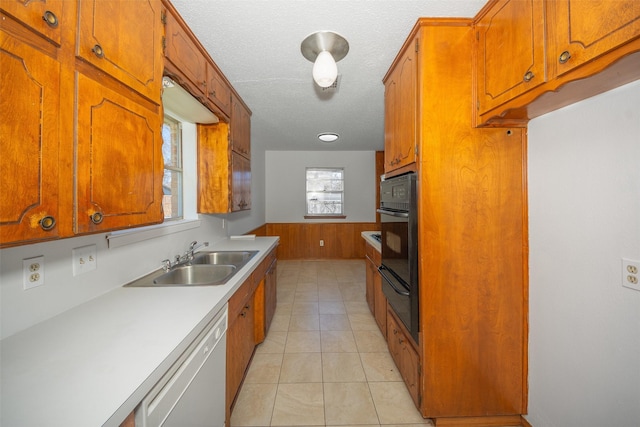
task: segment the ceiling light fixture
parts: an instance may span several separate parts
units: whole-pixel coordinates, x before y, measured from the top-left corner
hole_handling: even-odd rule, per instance
[[[321,87],[326,88],[332,85],[337,77],[337,67],[336,63],[345,57],[349,50],[349,45],[346,39],[335,32],[327,31],[320,31],[307,36],[303,41],[301,45],[301,51],[303,56],[308,60],[314,63],[312,74],[315,82]]]
[[[321,133],[317,135],[318,139],[324,142],[335,142],[339,137],[339,135],[335,133],[329,132],[324,132],[326,133]]]

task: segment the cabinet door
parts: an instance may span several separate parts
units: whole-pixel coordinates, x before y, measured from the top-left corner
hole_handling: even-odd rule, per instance
[[[158,112],[149,110],[121,95],[100,85],[79,72],[76,76],[78,89],[76,130],[77,134],[76,149],[77,156],[76,175],[77,198],[76,207],[76,233],[88,233],[162,222],[163,218],[162,203],[162,180],[164,167],[161,149],[162,145],[161,132],[162,119]]]
[[[494,2],[488,11],[476,24],[478,41],[477,48],[477,68],[478,112],[484,113],[545,82],[545,41],[544,7],[543,0],[499,0]]]
[[[265,288],[265,332],[268,332],[272,320],[275,313],[277,302],[277,260],[274,259],[266,273]]]
[[[407,166],[416,162],[417,124],[417,103],[418,95],[417,76],[418,68],[417,61],[418,37],[406,49],[385,83],[385,173]]]
[[[366,260],[366,282],[365,295],[367,303],[371,313],[375,315],[375,303],[374,282],[374,278],[376,274],[378,274],[376,267],[368,257]]]
[[[409,342],[403,330],[399,327],[392,314],[389,313],[387,317],[388,332],[387,339],[390,353],[399,371],[416,406],[420,408],[420,394],[419,385],[420,365],[418,353]]]
[[[60,26],[65,24],[59,20],[63,19],[63,9],[68,6],[64,0],[29,1],[3,0],[0,3],[0,10],[1,10],[21,21],[34,31],[52,42],[57,46],[60,46],[61,40]]]
[[[227,332],[227,355],[226,378],[226,391],[227,405],[229,412],[244,377],[245,372],[253,353],[255,346],[254,324],[255,320],[253,305],[253,293],[245,302],[245,304],[238,313],[237,311],[230,320]]]
[[[159,104],[161,97],[161,85],[163,65],[162,50],[162,36],[161,5],[159,0],[120,1],[116,0],[79,0],[79,15],[77,56],[87,62],[102,70],[149,99]]]
[[[206,62],[206,68],[207,84],[206,88],[207,92],[207,98],[217,106],[226,116],[230,116],[231,100],[231,90],[219,71],[215,67],[212,63]]]
[[[231,185],[232,211],[251,210],[251,171],[250,160],[232,151],[231,156]]]
[[[177,17],[168,12],[166,17],[165,32],[166,43],[165,52],[165,57],[168,62],[165,66],[168,74],[182,85],[187,87],[190,93],[202,103],[206,103],[205,91],[207,84],[207,78],[206,74],[207,66],[207,62],[205,57],[198,47],[196,43],[191,37],[190,32],[182,26]]]
[[[553,61],[557,71],[556,75],[560,75],[617,47],[631,40],[640,36],[640,1],[636,0],[592,0],[588,1],[580,0],[558,0],[548,3],[549,13],[555,15],[555,22],[551,21],[549,27],[549,33],[552,37],[550,49],[551,53],[549,61]]]
[[[387,300],[382,290],[382,279],[376,267],[375,273],[373,277],[374,308],[374,315],[377,323],[383,335],[386,339],[387,333]]]
[[[231,96],[231,114],[230,129],[231,147],[233,151],[247,158],[250,158],[251,143],[250,126],[250,113],[240,100],[233,94]]]
[[[71,218],[60,218],[58,203],[58,162],[60,138],[60,86],[60,63],[0,30],[0,67],[3,81],[0,88],[0,184],[2,196],[0,200],[0,245],[22,241],[34,241],[59,237],[59,232],[56,222],[65,220],[71,222]]]

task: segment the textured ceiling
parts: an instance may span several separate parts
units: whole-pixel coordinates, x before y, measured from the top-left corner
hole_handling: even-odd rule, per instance
[[[418,17],[473,17],[487,0],[171,0],[179,12],[214,60],[252,110],[252,143],[267,150],[382,150],[384,137],[384,89],[382,79]],[[300,44],[307,35],[320,30],[336,31],[347,39],[350,46],[349,54],[338,63],[339,86],[336,92],[323,92],[313,81],[311,76],[312,64],[301,55]],[[322,132],[337,132],[341,137],[337,143],[329,144],[318,142],[316,135]]]

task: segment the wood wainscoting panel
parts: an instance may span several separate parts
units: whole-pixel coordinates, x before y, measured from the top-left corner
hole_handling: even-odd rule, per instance
[[[361,235],[361,231],[371,231],[378,230],[379,226],[374,222],[364,223],[266,223],[267,236],[280,236],[280,242],[278,248],[278,259],[356,259],[365,257],[365,242]],[[321,239],[325,245],[320,246]]]

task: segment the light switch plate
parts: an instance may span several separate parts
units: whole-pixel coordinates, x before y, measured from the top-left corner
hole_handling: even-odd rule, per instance
[[[73,276],[77,276],[84,273],[97,269],[97,252],[96,245],[89,245],[81,247],[72,249],[72,256]]]

